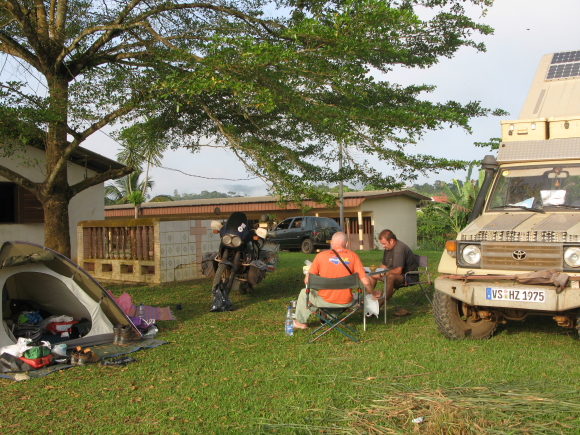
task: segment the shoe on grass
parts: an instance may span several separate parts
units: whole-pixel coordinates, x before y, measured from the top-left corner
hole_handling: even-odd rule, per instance
[[[80,355],[83,351],[82,347],[81,346],[77,346],[71,353],[70,362],[71,366],[72,364],[73,366],[78,365],[78,360]]]
[[[94,353],[91,349],[87,348],[78,356],[78,364],[76,365],[84,365],[96,363],[101,359],[99,356]]]

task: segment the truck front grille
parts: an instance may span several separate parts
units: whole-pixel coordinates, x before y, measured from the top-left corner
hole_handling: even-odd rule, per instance
[[[527,270],[531,271],[536,270],[553,269],[561,271],[563,266],[563,247],[561,244],[527,243],[523,244],[515,243],[502,243],[484,242],[481,244],[482,252],[482,262],[481,266],[483,269],[514,270]],[[525,257],[519,260],[515,259]]]
[[[526,232],[510,231],[479,231],[478,233],[471,235],[461,235],[461,241],[477,241],[518,242],[534,242],[553,243],[580,242],[580,236],[575,234],[569,234],[564,231],[530,231]]]

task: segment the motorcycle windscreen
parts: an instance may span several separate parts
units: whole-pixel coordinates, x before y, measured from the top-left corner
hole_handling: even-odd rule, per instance
[[[246,239],[247,235],[249,234],[248,221],[246,214],[242,212],[234,212],[228,219],[225,226],[224,230],[224,234],[241,234],[242,239]]]

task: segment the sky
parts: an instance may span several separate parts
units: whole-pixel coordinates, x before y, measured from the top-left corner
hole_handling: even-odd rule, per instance
[[[407,152],[433,155],[438,157],[468,160],[480,160],[487,154],[492,154],[489,149],[474,147],[473,142],[487,142],[491,137],[501,137],[500,119],[518,119],[542,55],[556,52],[580,50],[580,0],[495,0],[487,15],[477,20],[495,28],[495,34],[474,38],[485,43],[488,51],[480,52],[468,47],[461,48],[452,59],[444,59],[428,70],[397,70],[387,76],[388,80],[405,85],[422,83],[435,85],[437,90],[424,98],[441,102],[452,100],[465,104],[471,101],[480,101],[483,107],[504,109],[511,114],[505,117],[492,117],[476,119],[471,122],[473,131],[471,135],[457,128],[428,132],[417,145],[407,147]],[[221,149],[206,148],[200,153],[192,154],[184,150],[166,151],[160,168],[154,168],[151,173],[154,184],[152,195],[171,194],[177,189],[179,193],[199,193],[203,191],[235,192],[247,196],[267,195],[267,186],[258,179],[250,179],[242,163],[230,153]],[[81,146],[115,160],[121,146],[99,131]],[[444,171],[427,177],[419,176],[418,183],[432,183],[436,180],[466,179],[466,171]],[[473,18],[480,15],[478,8]],[[182,173],[197,175],[192,177]]]

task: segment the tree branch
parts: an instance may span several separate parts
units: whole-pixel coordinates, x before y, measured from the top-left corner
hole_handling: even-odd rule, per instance
[[[147,27],[148,23],[144,22],[137,22],[126,25],[112,25],[96,26],[85,30],[78,36],[73,41],[70,45],[61,52],[56,61],[57,64],[63,61],[66,56],[73,51],[84,38],[89,35],[102,31],[112,30],[117,31],[123,31],[139,27]],[[86,64],[88,59],[90,59],[98,50],[93,51],[91,47],[80,59],[84,58],[86,60],[75,60],[75,65],[79,65],[74,70],[80,71]],[[104,35],[93,45],[93,46],[103,39]]]
[[[59,0],[51,0],[50,4],[49,15],[49,36],[53,38],[56,33],[56,2]]]
[[[23,60],[28,63],[36,69],[42,73],[42,66],[38,58],[30,51],[21,45],[16,41],[4,32],[0,30],[0,51],[9,55],[15,56]]]
[[[8,0],[5,7],[7,11],[15,17],[18,22],[28,41],[35,51],[37,56],[33,57],[38,59],[41,66],[47,69],[50,65],[50,61],[44,48],[43,45],[38,38],[38,34],[33,23],[30,22],[30,11],[25,8],[21,4],[14,0]],[[40,68],[36,68],[40,71],[43,72]]]
[[[36,19],[37,23],[38,33],[43,39],[45,44],[48,45],[49,41],[48,25],[46,11],[44,7],[43,0],[35,0],[36,12]]]
[[[128,15],[142,0],[134,0],[126,6],[112,25],[108,26],[97,26],[100,27],[110,27],[102,30],[109,30],[97,40],[92,45],[80,58],[89,59],[97,53],[99,49],[112,40],[115,35],[125,29],[118,27],[122,23]],[[81,35],[77,37],[71,46],[63,51],[63,52],[58,58],[63,60],[66,56],[69,53],[77,46],[80,41],[80,38],[87,35]],[[86,62],[80,61],[78,71],[81,71]],[[92,34],[96,32],[95,28],[87,29],[87,34]],[[142,21],[137,18],[136,22]]]
[[[133,172],[134,168],[131,166],[125,166],[124,168],[118,169],[110,169],[107,171],[96,175],[90,178],[87,178],[76,184],[70,187],[71,196],[74,196],[86,189],[95,185],[105,182],[105,181],[117,179],[127,175]]]
[[[66,35],[66,23],[68,8],[68,0],[59,0],[56,8],[55,27],[55,38],[63,38],[58,41],[63,42]]]
[[[59,159],[45,183],[47,190],[51,190],[56,180],[57,176],[59,172],[67,162],[70,156],[77,147],[89,136],[114,120],[124,115],[130,111],[135,107],[135,102],[133,104],[126,106],[115,111],[102,118],[99,122],[93,124],[87,129],[84,132],[80,133],[75,132],[76,136],[74,139],[61,154]]]
[[[35,183],[30,180],[22,175],[15,172],[8,168],[4,166],[0,165],[0,176],[1,176],[36,194],[38,194],[37,190],[39,185],[38,183]]]

